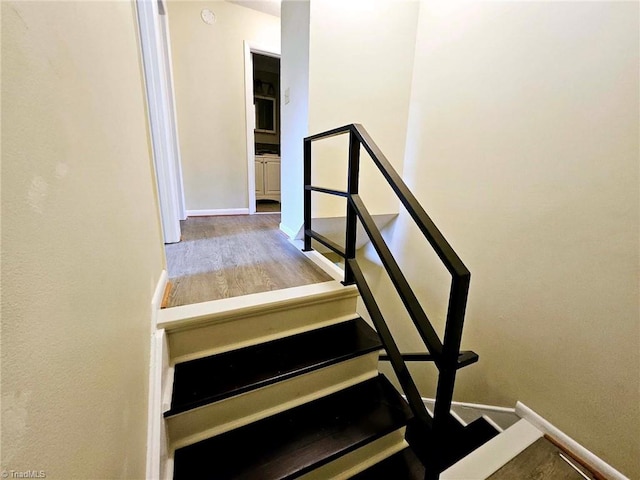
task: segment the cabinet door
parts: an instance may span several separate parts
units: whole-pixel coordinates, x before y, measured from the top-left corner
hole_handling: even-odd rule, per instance
[[[272,195],[276,194],[280,194],[280,161],[269,160],[265,160],[264,177],[264,184],[265,194]]]
[[[255,184],[256,196],[264,195],[265,191],[264,186],[264,165],[262,160],[256,159],[255,164]]]

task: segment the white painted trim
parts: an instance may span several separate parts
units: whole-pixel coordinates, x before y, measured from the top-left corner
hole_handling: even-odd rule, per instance
[[[465,427],[468,425],[455,411],[451,410],[450,409],[450,413],[453,418],[459,423],[463,426]]]
[[[621,473],[553,425],[545,419],[528,407],[520,402],[517,402],[515,411],[517,415],[529,422],[542,432],[553,438],[570,452],[580,459],[585,461],[589,466],[608,479],[615,480],[630,480],[626,476]]]
[[[328,479],[337,480],[346,480],[407,447],[408,443],[404,440],[406,428],[402,427],[373,441],[359,447],[299,477],[300,480],[324,480]]]
[[[158,280],[151,302],[151,324],[152,332],[156,330],[157,324],[158,314],[161,308],[161,305],[163,298],[168,282],[168,275],[167,271],[163,269]]]
[[[322,283],[258,293],[236,297],[162,309],[158,321],[159,326],[168,330],[190,327],[208,322],[221,321],[230,318],[239,318],[252,315],[258,312],[261,314],[290,308],[295,305],[323,302],[329,299],[352,297],[357,296],[358,292],[356,286],[344,286],[334,280]]]
[[[249,214],[256,214],[255,167],[255,136],[254,132],[255,124],[255,116],[253,100],[253,60],[251,54],[251,48],[249,42],[245,40],[243,43],[244,61],[245,99],[246,140],[247,162],[247,170]]]
[[[186,213],[188,217],[201,216],[212,216],[235,215],[245,215],[249,214],[249,208],[233,208],[231,209],[213,209],[191,210],[187,210]]]
[[[255,137],[254,133],[255,123],[255,114],[253,100],[254,93],[253,88],[253,61],[251,53],[255,53],[276,58],[280,58],[280,51],[275,51],[269,48],[244,40],[243,45],[244,66],[245,106],[246,141],[247,163],[247,174],[248,196],[249,205],[248,210],[248,214],[256,214],[256,208],[255,169]]]
[[[286,234],[289,238],[290,239],[294,241],[298,234],[299,233],[292,230],[287,227],[282,223],[279,224],[279,229]]]
[[[314,250],[306,252],[301,252],[309,259],[329,275],[337,281],[343,281],[345,273],[341,268],[332,262],[322,254]],[[292,244],[296,245],[297,240],[292,241],[290,240]]]
[[[171,122],[167,76],[163,43],[165,39],[161,32],[157,0],[136,0],[136,6],[140,43],[142,55],[145,86],[154,165],[159,207],[165,243],[174,243],[180,241],[180,207],[176,169],[176,161],[174,153],[178,148],[173,145],[176,140],[172,135]]]
[[[171,440],[171,448],[178,449],[221,434],[327,396],[371,379],[377,377],[377,351],[364,355],[279,382],[168,417],[166,422]]]
[[[482,480],[487,478],[541,437],[543,434],[525,420],[520,421],[492,439],[441,473],[440,480]]]
[[[481,418],[482,418],[494,428],[499,432],[502,433],[504,430],[501,426],[496,423],[492,418],[487,415],[482,415]]]
[[[166,82],[168,87],[167,92],[167,104],[170,117],[169,127],[171,131],[171,142],[174,156],[178,202],[179,219],[184,220],[187,218],[186,213],[186,203],[184,191],[184,186],[181,157],[179,135],[177,126],[178,122],[175,97],[175,88],[173,80],[173,67],[171,51],[171,42],[167,7],[167,0],[162,0],[165,11],[165,15],[160,15],[159,20],[161,39],[162,37],[163,55],[165,63]]]
[[[166,441],[163,437],[162,430],[162,424],[163,420],[161,404],[162,388],[164,348],[166,345],[164,330],[158,330],[151,335],[150,354],[148,411],[147,442],[146,473],[146,478],[151,480],[160,479],[161,473],[162,454],[167,448]]]
[[[452,408],[456,406],[491,412],[512,413],[516,414],[517,413],[515,408],[489,405],[463,402],[451,401]],[[421,397],[423,402],[434,403],[436,399],[425,397]]]

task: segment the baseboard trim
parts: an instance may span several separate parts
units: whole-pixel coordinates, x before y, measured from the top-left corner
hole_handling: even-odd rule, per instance
[[[481,411],[493,412],[508,413],[512,413],[517,414],[516,408],[505,407],[490,405],[473,403],[452,401],[451,405],[454,406],[469,408],[475,409]],[[426,397],[422,397],[422,401],[426,403],[431,403],[435,402],[435,399]]]
[[[290,239],[294,240],[298,238],[301,231],[301,230],[296,231],[292,230],[286,226],[282,223],[279,224],[279,229],[287,235]]]
[[[630,480],[626,476],[621,473],[553,425],[548,421],[521,402],[517,402],[515,412],[518,416],[526,420],[542,432],[550,436],[573,455],[587,463],[589,468],[608,479],[615,480]]]
[[[344,281],[344,271],[339,267],[322,254],[315,250],[305,252],[301,252],[306,255],[305,256],[334,279],[334,280],[339,281]],[[296,241],[290,241],[296,246]]]
[[[199,216],[212,216],[235,215],[249,215],[249,208],[233,208],[231,209],[211,209],[191,210],[187,210],[186,213],[188,217]]]

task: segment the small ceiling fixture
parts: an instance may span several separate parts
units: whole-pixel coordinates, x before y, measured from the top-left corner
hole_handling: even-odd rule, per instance
[[[211,10],[207,9],[203,9],[201,12],[201,17],[204,22],[208,24],[212,24],[216,22],[216,17],[214,13]]]

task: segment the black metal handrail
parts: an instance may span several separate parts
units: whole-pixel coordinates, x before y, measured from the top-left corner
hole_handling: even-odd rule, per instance
[[[345,259],[345,275],[344,284],[356,284],[369,314],[387,353],[382,359],[390,361],[416,419],[430,436],[434,450],[428,454],[432,461],[427,466],[427,478],[438,478],[442,466],[439,461],[449,438],[450,412],[457,369],[478,361],[478,356],[471,351],[460,352],[460,346],[470,278],[470,272],[435,225],[399,175],[363,127],[358,124],[351,124],[304,138],[304,251],[312,250],[310,242],[314,239]],[[358,193],[359,185],[360,151],[362,145],[451,275],[452,279],[443,342],[438,336]],[[358,219],[362,225],[384,266],[429,353],[415,354],[401,354],[360,268],[356,259],[356,228]],[[349,133],[348,187],[346,192],[311,185],[311,145],[313,141]],[[341,246],[312,229],[311,220],[311,192],[341,196],[347,198],[345,246]],[[438,381],[433,417],[427,411],[405,361],[433,361],[438,370]]]

